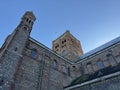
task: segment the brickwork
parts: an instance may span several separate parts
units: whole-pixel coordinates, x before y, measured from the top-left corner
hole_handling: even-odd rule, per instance
[[[3,52],[1,57],[0,60],[1,61],[0,65],[1,79],[2,77],[5,84],[2,86],[3,90],[8,90],[13,88],[11,86],[14,82],[14,78],[19,65],[19,63],[22,57],[22,55],[24,48],[25,45],[29,35],[29,33],[32,27],[32,25],[30,25],[30,29],[27,25],[28,24],[24,19],[23,18],[21,22],[15,30],[10,37],[12,38],[9,40],[12,40],[8,42],[10,43],[7,43],[5,48],[3,49],[5,49],[4,52]],[[24,30],[23,26],[26,25],[26,28],[27,27],[28,27],[28,30],[25,30]],[[26,22],[26,24],[23,25],[22,26],[23,22]],[[34,17],[31,15],[29,16],[27,17]],[[27,12],[24,14],[28,13],[30,12]],[[7,41],[9,38],[6,40]],[[33,20],[34,22],[34,19]]]
[[[32,48],[36,48],[38,50],[37,52],[38,54],[36,55],[38,55],[36,59],[35,60],[41,61],[41,64],[43,64],[43,68],[41,78],[42,76],[41,83],[41,90],[48,90],[49,87],[49,90],[52,90],[53,87],[55,88],[56,87],[57,89],[55,90],[59,89],[58,88],[58,85],[60,89],[61,88],[64,86],[68,85],[71,80],[72,81],[73,80],[71,75],[71,77],[68,77],[68,73],[67,68],[72,64],[68,62],[63,59],[59,56],[56,56],[54,52],[52,50],[52,53],[44,48],[38,44],[34,44],[36,43],[30,41],[30,46],[28,50],[28,47],[26,51],[30,50],[28,51],[31,52]],[[53,65],[54,60],[58,61],[57,62],[57,68],[54,68]],[[66,70],[63,70],[63,65],[64,65]],[[30,55],[29,53],[29,57],[31,57]],[[41,58],[40,59],[40,60],[37,59]],[[68,82],[65,81],[70,81]],[[53,86],[52,88],[51,85]],[[27,52],[26,54],[28,54]],[[44,54],[44,58],[43,56]]]
[[[60,57],[55,55],[54,52],[52,53],[47,50],[38,44],[35,43],[30,40],[27,43],[29,43],[29,45],[27,44],[26,48],[25,49],[23,54],[22,61],[19,68],[17,73],[16,74],[15,80],[13,88],[13,90],[28,90],[32,89],[33,90],[37,90],[39,87],[42,90],[49,90],[47,89],[52,90],[54,88],[58,89],[58,85],[60,89],[61,88],[67,85],[73,80],[72,77],[73,76],[68,76],[68,72],[67,69],[71,64]],[[37,56],[36,58],[32,58],[31,53],[33,49],[36,49],[37,51]],[[53,68],[52,64],[54,60],[57,60],[58,67],[57,68]],[[63,65],[64,65],[66,70],[63,70]],[[51,86],[52,84],[52,88]]]

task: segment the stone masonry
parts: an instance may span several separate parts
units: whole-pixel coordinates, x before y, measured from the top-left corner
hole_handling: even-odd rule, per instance
[[[110,66],[113,67],[119,64],[120,62],[120,37],[117,38],[85,54],[83,54],[83,51],[79,40],[76,39],[68,30],[62,35],[52,42],[52,50],[47,47],[31,37],[30,36],[34,22],[36,19],[32,11],[27,11],[23,16],[20,23],[14,31],[6,38],[5,42],[1,48],[0,49],[0,90],[63,90],[64,87],[71,84],[72,81],[78,77],[87,74],[92,74],[102,69]],[[83,86],[77,87],[73,89],[69,89],[72,90],[102,90],[102,88],[106,85],[111,85],[112,88],[116,88],[119,83],[116,78],[120,78],[117,76],[109,78],[105,81],[94,83],[90,83],[91,87],[86,84]],[[120,90],[118,89],[105,89],[108,90]],[[65,90],[69,90],[68,88]],[[101,86],[101,89],[97,89],[100,88]]]

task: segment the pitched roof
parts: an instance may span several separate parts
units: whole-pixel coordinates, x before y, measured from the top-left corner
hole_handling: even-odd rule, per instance
[[[113,45],[119,42],[120,42],[120,36],[112,40],[107,43],[106,43],[101,46],[94,49],[89,52],[82,55],[78,58],[78,62],[79,61],[83,59],[96,53],[100,51]]]

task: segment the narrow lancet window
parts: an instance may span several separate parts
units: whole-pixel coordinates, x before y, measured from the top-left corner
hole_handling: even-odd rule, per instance
[[[98,62],[98,69],[103,69],[104,67],[104,65],[102,61],[100,59]]]
[[[58,65],[56,60],[54,60],[52,64],[53,68],[56,69],[57,69]]]
[[[37,50],[35,49],[33,49],[31,53],[31,57],[34,58],[38,57],[37,56]]]

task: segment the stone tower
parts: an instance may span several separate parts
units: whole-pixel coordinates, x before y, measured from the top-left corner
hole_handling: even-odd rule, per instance
[[[83,51],[81,47],[80,41],[75,38],[70,32],[68,29],[65,33],[58,38],[52,42],[52,47],[53,51],[54,51],[59,54],[66,58],[71,60],[74,61],[81,55],[83,54]]]
[[[0,82],[3,82],[1,83],[5,85],[2,86],[2,90],[11,90],[12,86],[12,85],[14,82],[15,75],[22,59],[22,54],[25,47],[27,41],[29,37],[30,33],[32,29],[33,24],[36,18],[35,17],[32,12],[28,12],[30,11],[26,12],[22,18],[20,23],[11,35],[9,35],[2,47],[1,55],[0,60]]]

